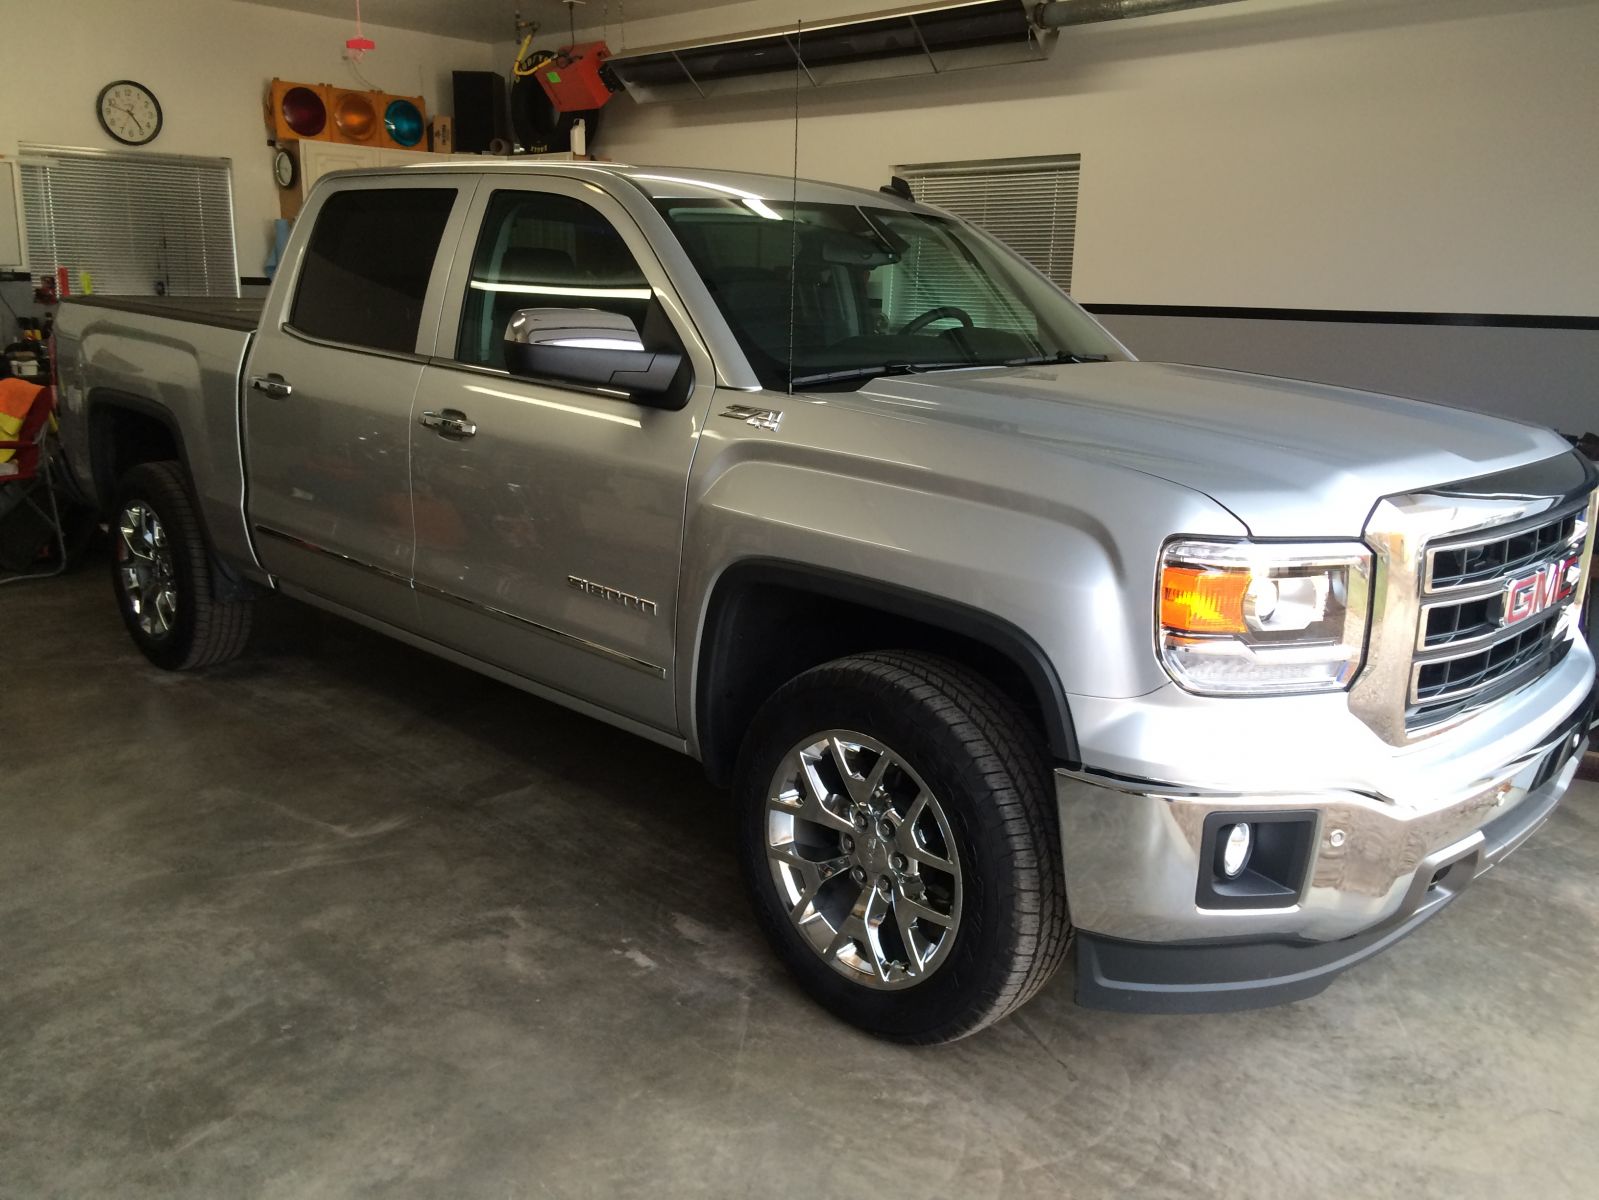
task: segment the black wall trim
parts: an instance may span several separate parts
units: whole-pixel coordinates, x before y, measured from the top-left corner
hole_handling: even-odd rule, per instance
[[[1181,305],[1101,304],[1088,303],[1083,306],[1092,313],[1103,316],[1144,316],[1220,318],[1344,323],[1549,329],[1574,330],[1599,330],[1599,316],[1417,312]]]

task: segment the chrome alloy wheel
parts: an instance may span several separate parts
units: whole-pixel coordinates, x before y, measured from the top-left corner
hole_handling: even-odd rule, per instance
[[[821,958],[846,977],[875,989],[897,989],[921,983],[947,959],[959,929],[962,898],[962,872],[948,820],[937,798],[903,760],[881,743],[858,733],[834,730],[806,740],[786,753],[768,790],[765,821],[767,856],[778,895],[802,937]]]
[[[119,537],[116,550],[119,579],[130,609],[139,627],[148,637],[161,638],[170,634],[177,620],[177,597],[174,560],[164,527],[153,509],[139,501],[132,501],[123,508],[118,519]]]

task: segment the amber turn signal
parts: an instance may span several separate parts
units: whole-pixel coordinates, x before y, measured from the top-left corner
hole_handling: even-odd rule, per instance
[[[1162,572],[1160,616],[1162,626],[1173,631],[1199,634],[1240,634],[1249,631],[1245,621],[1244,604],[1252,574],[1246,570],[1219,570],[1167,565]]]

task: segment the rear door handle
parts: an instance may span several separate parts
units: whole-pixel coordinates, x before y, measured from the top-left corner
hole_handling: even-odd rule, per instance
[[[279,374],[251,377],[250,386],[254,389],[273,399],[286,399],[292,394],[293,388]]]
[[[475,436],[478,427],[462,413],[456,410],[447,409],[440,412],[424,411],[419,418],[419,424],[426,428],[432,429],[443,437],[464,438]]]

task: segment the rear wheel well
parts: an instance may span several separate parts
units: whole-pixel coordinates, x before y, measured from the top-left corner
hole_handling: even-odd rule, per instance
[[[716,586],[701,639],[696,705],[698,745],[708,775],[719,785],[730,780],[745,733],[759,707],[784,683],[809,669],[841,657],[876,650],[910,650],[938,654],[976,671],[1016,703],[1056,759],[1077,762],[1076,743],[1059,680],[1041,650],[1025,634],[990,614],[920,593],[828,572],[772,564],[731,570]]]
[[[102,510],[109,511],[115,497],[118,481],[133,467],[147,462],[178,461],[187,467],[178,436],[165,418],[156,414],[147,402],[117,394],[99,393],[90,397],[88,428],[90,460],[95,488]]]
[[[101,390],[90,393],[87,409],[88,449],[90,470],[101,516],[111,519],[120,482],[130,470],[145,463],[176,462],[193,499],[193,480],[182,437],[167,411],[149,400],[123,393]],[[258,589],[210,551],[210,536],[197,512],[201,534],[207,548],[212,587],[216,600],[229,602],[246,600],[258,595]]]

